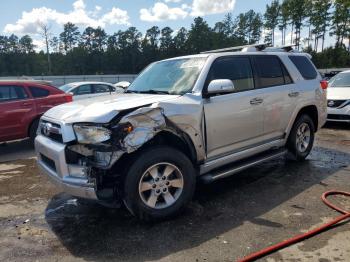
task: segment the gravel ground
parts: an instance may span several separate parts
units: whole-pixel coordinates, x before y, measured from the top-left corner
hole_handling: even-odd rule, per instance
[[[333,189],[350,191],[350,125],[330,125],[318,132],[315,148],[304,163],[289,162],[282,158],[255,167],[229,178],[207,185],[199,185],[193,201],[182,216],[157,224],[145,224],[138,221],[124,209],[107,209],[93,202],[79,200],[58,191],[43,177],[38,174],[33,152],[24,141],[0,145],[0,218],[0,261],[233,261],[252,252],[300,233],[311,229],[339,215],[325,206],[319,198],[324,191]],[[350,261],[350,222],[262,259],[260,261]],[[333,199],[350,211],[350,200],[343,198]]]

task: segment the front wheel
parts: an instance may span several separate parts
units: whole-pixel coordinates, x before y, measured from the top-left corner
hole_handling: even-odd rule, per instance
[[[315,133],[315,129],[314,124],[311,118],[307,115],[301,115],[296,121],[290,133],[287,146],[290,152],[295,159],[300,161],[305,159],[311,151],[313,146]]]
[[[181,152],[173,148],[165,146],[159,146],[154,148],[139,152],[139,153],[126,175],[124,186],[124,202],[127,208],[137,217],[144,220],[158,220],[168,218],[175,215],[181,211],[191,199],[193,195],[196,181],[194,168],[190,160]]]

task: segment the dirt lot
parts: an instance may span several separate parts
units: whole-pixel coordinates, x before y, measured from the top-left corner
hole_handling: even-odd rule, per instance
[[[93,202],[79,201],[68,195],[59,192],[43,177],[38,174],[33,152],[24,141],[0,146],[0,217],[0,261],[178,261],[232,261],[266,246],[310,229],[338,215],[321,202],[320,196],[324,191],[332,189],[350,191],[350,125],[333,125],[321,130],[317,135],[316,146],[306,162],[300,163],[290,162],[283,159],[266,163],[229,178],[210,185],[199,185],[194,200],[183,215],[170,221],[152,225],[139,222],[123,209],[106,209]],[[350,261],[350,222],[308,240],[262,259],[262,261]],[[337,202],[350,209],[350,200],[336,199]]]

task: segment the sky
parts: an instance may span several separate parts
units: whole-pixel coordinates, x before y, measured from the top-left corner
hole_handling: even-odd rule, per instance
[[[58,35],[63,29],[63,25],[68,22],[76,24],[82,32],[88,25],[94,27],[101,26],[109,34],[126,29],[130,26],[134,26],[143,33],[149,28],[155,25],[161,28],[168,26],[172,28],[175,32],[181,27],[189,28],[195,16],[202,16],[211,27],[217,22],[223,20],[225,14],[231,12],[234,17],[240,13],[245,12],[252,8],[255,12],[264,12],[267,4],[272,0],[158,0],[154,1],[150,0],[55,0],[8,0],[1,3],[0,32],[5,35],[15,34],[19,36],[29,34],[34,40],[34,44],[37,45],[37,49],[42,49],[44,45],[39,33],[39,23],[50,25],[53,35]],[[280,38],[277,31],[276,40],[277,45]]]

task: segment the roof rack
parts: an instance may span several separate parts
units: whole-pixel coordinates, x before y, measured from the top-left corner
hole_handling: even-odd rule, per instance
[[[244,52],[251,51],[262,51],[268,47],[267,44],[255,44],[251,45],[247,45],[231,47],[219,49],[212,50],[201,52],[201,54],[212,53],[222,52],[239,51],[246,51]]]
[[[246,52],[268,51],[271,52],[300,52],[292,48],[297,45],[272,46],[270,46],[267,44],[254,44],[252,45],[247,45],[232,47],[225,48],[212,50],[201,52],[201,54],[205,54],[223,52],[239,51]]]

